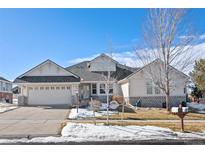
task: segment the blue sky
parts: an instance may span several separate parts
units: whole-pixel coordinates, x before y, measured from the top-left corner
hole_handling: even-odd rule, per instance
[[[140,44],[142,34],[141,31],[142,24],[145,17],[146,9],[0,9],[0,53],[1,57],[0,64],[0,76],[3,76],[8,79],[12,80],[34,66],[47,59],[53,60],[57,63],[65,67],[70,65],[74,62],[80,60],[77,58],[91,57],[103,52],[106,52],[109,40],[112,40],[113,46],[117,53],[124,53],[132,49],[136,44]],[[193,26],[199,35],[205,34],[205,9],[192,9],[188,17],[192,21]]]

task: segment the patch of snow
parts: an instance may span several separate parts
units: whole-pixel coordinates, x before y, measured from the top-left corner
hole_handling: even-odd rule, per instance
[[[65,137],[76,137],[76,138],[85,140],[90,141],[109,141],[128,140],[138,140],[143,139],[143,140],[155,138],[162,138],[160,139],[167,138],[175,138],[177,135],[169,129],[156,127],[150,126],[128,126],[124,127],[120,126],[103,126],[105,125],[81,124],[71,123],[64,127],[62,131],[62,136]]]
[[[191,103],[187,103],[187,106],[194,109],[199,111],[200,112],[205,113],[205,104],[202,104],[193,102]]]
[[[100,110],[107,110],[107,105],[108,107],[107,103],[102,103],[101,106]]]
[[[71,109],[71,111],[68,118],[71,119],[86,118],[90,118],[94,117],[94,114],[92,110],[89,110],[89,108],[79,108],[77,113],[77,111],[76,107],[75,109]],[[95,117],[103,116],[107,115],[107,111],[97,111],[99,112],[95,112]],[[109,115],[115,114],[118,112],[110,111],[109,110]]]
[[[12,110],[18,107],[16,106],[15,106],[12,104],[1,102],[0,105],[0,113],[6,112],[7,111]]]
[[[124,126],[126,127],[120,126],[107,126],[100,124],[96,125],[92,124],[72,123],[68,123],[62,130],[62,136],[60,137],[38,137],[30,139],[23,138],[21,139],[0,139],[0,144],[5,143],[57,143],[76,142],[97,141],[131,141],[156,139],[157,140],[170,139],[174,139],[178,140],[183,139],[205,139],[205,132],[201,133],[185,133],[175,132],[169,129],[165,128],[158,127],[152,126]]]

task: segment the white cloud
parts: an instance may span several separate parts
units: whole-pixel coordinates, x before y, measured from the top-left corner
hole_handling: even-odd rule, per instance
[[[139,66],[137,60],[136,62],[137,57],[135,53],[136,52],[117,52],[119,53],[114,53],[112,54],[112,58],[117,61],[121,64],[123,64],[128,66],[135,67]],[[101,54],[103,53],[98,53],[100,54],[96,54],[86,57],[77,58],[69,61],[67,62],[71,65],[85,61],[89,61],[95,58]],[[111,55],[109,53],[105,53],[109,56]]]
[[[187,39],[191,38],[201,41],[205,40],[205,34],[200,34],[202,35],[183,35],[178,37],[181,39]]]
[[[205,38],[205,34],[201,35],[199,37],[200,40],[204,40]]]
[[[180,39],[187,39],[196,38],[196,36],[192,35],[187,36],[183,35],[184,36],[179,36]]]
[[[94,54],[96,55],[92,55],[88,57],[84,57],[78,58],[68,61],[69,64],[71,65],[79,63],[85,61],[89,61],[95,58],[101,54]]]
[[[132,67],[141,67],[142,65],[142,64],[139,59],[138,59],[136,55],[136,51],[124,51],[126,52],[117,52],[112,54],[112,58],[122,64]],[[196,60],[198,60],[200,58],[205,58],[205,43],[201,43],[196,45],[192,48],[191,53],[195,59]],[[98,53],[100,54],[97,54],[86,57],[77,58],[70,61],[69,62],[70,66],[71,65],[84,61],[91,60],[100,55],[102,53]],[[188,73],[191,70],[193,69],[193,65],[190,65],[190,66],[186,72],[184,73]],[[143,49],[139,50],[137,50],[137,52],[143,52]],[[107,55],[109,55],[108,53]]]

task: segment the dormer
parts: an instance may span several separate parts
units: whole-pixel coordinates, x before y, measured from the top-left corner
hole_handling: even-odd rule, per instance
[[[116,71],[116,65],[118,62],[114,60],[110,57],[105,54],[101,54],[101,55],[97,57],[91,61],[90,60],[89,67],[88,65],[90,71],[95,72],[113,71]]]

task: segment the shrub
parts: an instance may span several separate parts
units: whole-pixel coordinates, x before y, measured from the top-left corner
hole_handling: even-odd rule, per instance
[[[125,101],[123,96],[114,96],[113,95],[112,100],[117,101],[120,105],[124,103],[122,102]]]
[[[100,101],[98,100],[93,100],[89,102],[89,105],[93,111],[98,111],[102,105]]]

